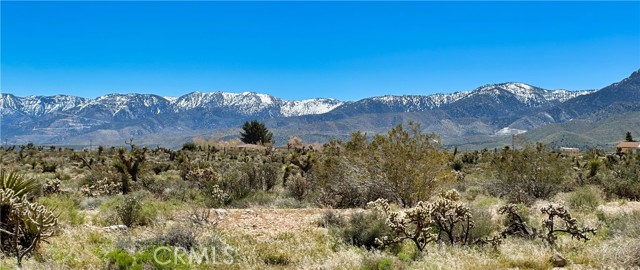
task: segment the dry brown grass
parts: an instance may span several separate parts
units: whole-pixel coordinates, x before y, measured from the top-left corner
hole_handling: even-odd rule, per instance
[[[542,242],[511,238],[506,240],[498,249],[471,247],[432,245],[415,261],[402,261],[396,256],[387,252],[372,252],[345,244],[336,239],[324,228],[318,227],[317,222],[326,210],[317,208],[295,209],[250,208],[246,209],[228,209],[225,217],[215,227],[211,226],[200,229],[199,241],[217,234],[237,251],[238,259],[234,265],[193,266],[194,269],[361,269],[363,263],[389,258],[397,269],[551,269],[549,259],[555,251]],[[172,226],[185,226],[189,224],[187,209],[178,209],[176,214],[167,213],[163,216],[176,217],[171,219],[164,218],[153,226],[134,228],[126,232],[106,231],[100,226],[92,223],[93,217],[98,214],[96,210],[81,211],[87,216],[85,224],[73,227],[65,226],[58,235],[42,246],[39,256],[25,260],[25,269],[104,269],[103,255],[114,249],[115,243],[124,237],[135,239],[147,239]],[[567,269],[628,269],[640,263],[640,239],[628,239],[620,237],[596,237],[591,241],[584,243],[562,236],[557,249],[569,262]],[[599,208],[609,214],[617,215],[631,211],[640,205],[635,202],[610,202]],[[542,200],[530,208],[532,220],[540,219],[537,208],[551,202]],[[1,258],[0,269],[14,269],[14,263],[11,258]],[[594,213],[581,213],[580,217],[592,224],[598,223]],[[337,210],[342,216],[358,210]]]

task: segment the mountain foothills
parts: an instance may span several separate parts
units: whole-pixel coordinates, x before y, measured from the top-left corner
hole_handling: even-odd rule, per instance
[[[625,131],[640,135],[640,69],[627,78],[597,91],[591,90],[582,91],[548,90],[522,83],[505,83],[482,86],[474,90],[446,94],[372,97],[353,102],[322,98],[294,101],[285,100],[269,95],[250,92],[238,93],[215,92],[209,93],[193,92],[177,98],[145,94],[111,94],[92,99],[64,95],[19,97],[3,92],[0,106],[2,141],[10,144],[31,142],[36,143],[73,145],[104,144],[121,144],[127,139],[132,138],[141,143],[176,147],[196,136],[229,138],[237,136],[243,121],[256,119],[264,122],[273,133],[276,144],[285,144],[289,136],[297,135],[307,142],[325,142],[332,138],[343,139],[358,130],[371,134],[383,132],[400,123],[411,121],[418,122],[425,131],[437,133],[445,146],[467,148],[501,147],[511,142],[513,134],[522,134],[527,139],[546,142],[555,147],[609,147],[623,137]]]

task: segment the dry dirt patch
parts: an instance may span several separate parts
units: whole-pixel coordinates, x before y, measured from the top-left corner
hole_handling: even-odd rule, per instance
[[[250,235],[262,240],[273,238],[282,233],[302,233],[310,228],[322,229],[316,225],[322,214],[327,210],[318,208],[304,209],[275,209],[251,208],[249,209],[228,209],[225,217],[218,224],[219,228],[226,230],[234,231]]]

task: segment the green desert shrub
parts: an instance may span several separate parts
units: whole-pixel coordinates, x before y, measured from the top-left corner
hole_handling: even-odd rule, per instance
[[[135,262],[135,258],[124,251],[120,249],[116,249],[106,254],[105,257],[108,265],[108,269],[120,269],[118,270],[132,269]]]
[[[79,211],[82,199],[80,196],[64,194],[55,194],[53,195],[47,196],[39,198],[38,201],[50,209],[54,209],[54,211],[58,214],[58,218],[62,223],[66,223],[73,226],[83,225],[85,221],[85,215]]]
[[[530,205],[537,199],[547,199],[564,190],[571,166],[570,161],[564,159],[555,153],[552,153],[546,145],[539,143],[535,145],[526,144],[524,149],[518,150],[505,149],[500,153],[495,155],[489,165],[487,172],[488,176],[496,180],[487,182],[486,188],[492,195],[504,197],[510,202],[515,203],[524,203]]]
[[[159,252],[155,253],[155,247],[150,247],[150,248],[136,252],[130,254],[130,253],[122,249],[118,248],[104,255],[104,260],[106,264],[106,269],[131,270],[156,269],[190,269],[187,258],[177,259],[179,258],[174,258],[174,254],[173,250],[162,250]],[[169,262],[167,263],[160,263],[162,262]]]
[[[296,198],[298,200],[304,200],[308,194],[310,189],[310,185],[308,180],[304,177],[298,174],[292,175],[294,176],[289,177],[289,185],[287,186],[288,190],[292,197]]]
[[[596,209],[602,202],[602,199],[599,194],[589,187],[581,187],[570,193],[567,199],[567,203],[571,208],[579,210],[592,211]]]
[[[146,193],[140,192],[136,192],[125,195],[121,195],[105,201],[100,204],[99,213],[94,218],[95,223],[105,226],[118,224],[122,224],[129,227],[134,226],[145,226],[154,224],[158,216],[161,211],[166,212],[170,209],[162,209],[167,207],[165,203],[148,200]]]
[[[361,132],[356,132],[351,135],[351,139],[345,143],[334,141],[324,147],[322,154],[317,157],[313,167],[305,176],[310,180],[321,204],[336,207],[346,208],[351,207],[364,207],[368,202],[381,198],[387,199],[405,207],[411,207],[419,201],[428,199],[437,188],[444,183],[455,180],[450,166],[451,156],[448,152],[443,151],[436,135],[424,133],[418,124],[410,122],[405,126],[401,124],[393,128],[386,134],[378,134],[369,139]]]
[[[636,155],[633,155],[615,164],[609,173],[602,179],[602,184],[607,195],[634,200],[640,200],[640,156]]]
[[[395,269],[400,268],[397,264],[393,257],[387,256],[380,254],[367,254],[363,259],[361,263],[360,270],[391,270]]]
[[[142,204],[136,196],[128,195],[124,195],[120,203],[116,207],[116,211],[119,219],[122,223],[128,227],[131,227],[138,223],[139,218],[140,220],[142,209]]]
[[[465,199],[467,199],[469,201],[474,201],[478,195],[480,195],[484,193],[484,188],[480,186],[469,186],[465,191]]]
[[[268,265],[281,266],[285,266],[289,265],[292,261],[292,259],[286,254],[279,252],[275,250],[266,250],[268,251],[262,253],[261,256],[263,259],[264,263]]]
[[[237,200],[241,199],[247,196],[253,191],[252,186],[251,180],[248,174],[234,166],[229,168],[221,173],[220,186],[229,196],[229,201]]]
[[[491,212],[487,209],[475,207],[471,207],[471,214],[473,217],[474,226],[469,230],[471,241],[482,239],[487,239],[491,237],[499,230],[499,226],[493,222]]]
[[[196,248],[198,246],[197,235],[194,227],[188,226],[173,226],[165,232],[158,235],[150,239],[145,240],[140,242],[140,245],[145,246],[165,246],[180,247],[189,250]]]
[[[344,241],[355,246],[363,247],[367,249],[374,249],[379,247],[379,245],[376,241],[376,238],[381,238],[385,236],[389,236],[391,232],[390,228],[385,223],[385,219],[382,215],[375,211],[369,212],[358,212],[351,214],[348,223],[343,227],[339,233]]]
[[[608,215],[603,213],[599,213],[598,217],[606,226],[611,236],[618,237],[636,237],[640,236],[640,211],[635,211],[630,213],[624,213],[617,215]]]
[[[339,228],[345,225],[345,220],[339,214],[332,210],[326,210],[321,216],[317,222],[318,227],[331,228]]]

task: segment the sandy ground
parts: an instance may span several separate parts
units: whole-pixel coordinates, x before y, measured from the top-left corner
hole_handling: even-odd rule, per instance
[[[219,223],[217,227],[221,229],[238,232],[251,235],[259,239],[267,239],[284,232],[299,233],[306,228],[314,227],[317,221],[325,210],[316,208],[310,209],[272,209],[253,208],[249,209],[229,209],[225,210],[226,213]]]

